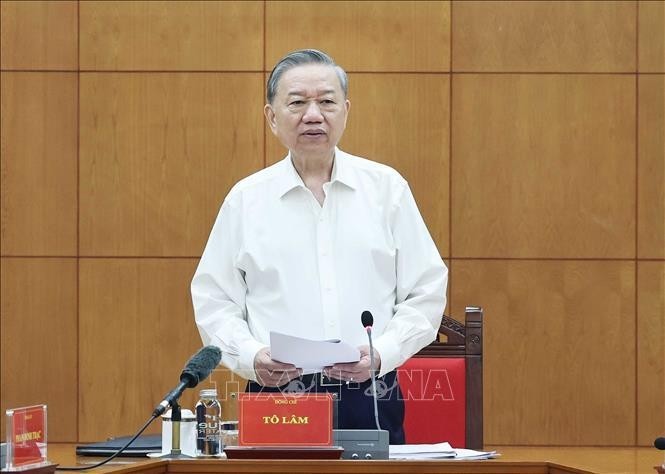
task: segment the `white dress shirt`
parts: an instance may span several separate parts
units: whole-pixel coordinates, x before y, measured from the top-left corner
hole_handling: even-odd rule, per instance
[[[297,173],[289,157],[240,181],[231,190],[222,205],[191,285],[196,322],[204,344],[218,345],[223,353],[222,363],[243,377],[256,380],[253,364],[256,352],[269,345],[270,330],[317,340],[339,339],[356,346],[368,344],[367,335],[360,321],[362,312],[369,309],[374,317],[374,346],[381,356],[380,376],[392,370],[436,338],[446,300],[447,270],[425,225],[406,181],[390,167],[354,156],[336,149],[331,181],[323,185],[325,199],[322,207]]]

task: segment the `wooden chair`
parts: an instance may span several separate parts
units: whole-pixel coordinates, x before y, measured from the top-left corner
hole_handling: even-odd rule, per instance
[[[405,401],[405,420],[404,425],[407,444],[433,443],[446,441],[456,448],[483,449],[482,321],[483,311],[478,307],[466,307],[464,325],[444,314],[439,333],[447,337],[447,342],[435,341],[415,355],[398,369],[398,378]]]

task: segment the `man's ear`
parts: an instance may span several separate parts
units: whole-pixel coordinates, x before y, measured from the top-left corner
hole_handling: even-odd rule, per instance
[[[264,114],[269,125],[273,133],[276,134],[276,130],[275,113],[271,105],[267,103],[264,107]]]
[[[346,127],[346,124],[351,104],[349,100],[347,98],[344,103],[345,110],[344,127]]]

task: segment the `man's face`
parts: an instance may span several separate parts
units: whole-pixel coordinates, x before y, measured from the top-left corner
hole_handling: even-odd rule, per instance
[[[273,103],[265,105],[264,112],[272,131],[287,148],[297,157],[319,156],[327,154],[331,156],[344,131],[350,103],[346,100],[336,73],[332,66],[317,64],[309,64],[295,67],[285,72],[279,80]]]

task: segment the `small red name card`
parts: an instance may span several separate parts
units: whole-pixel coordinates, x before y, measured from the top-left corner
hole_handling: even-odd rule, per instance
[[[332,398],[330,394],[293,394],[271,393],[262,394],[240,393],[239,398],[239,445],[244,446],[331,446],[333,441],[332,434]]]
[[[7,422],[7,469],[12,470],[40,465],[47,463],[46,404],[6,410]]]

